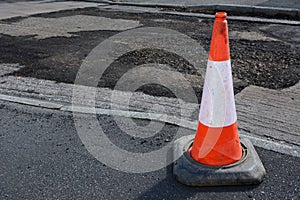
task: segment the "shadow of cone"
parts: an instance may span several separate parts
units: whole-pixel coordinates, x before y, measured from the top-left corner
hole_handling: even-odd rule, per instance
[[[249,140],[240,140],[238,133],[237,119],[234,96],[230,56],[228,35],[227,14],[224,12],[218,12],[216,16],[213,29],[210,52],[208,61],[199,117],[198,127],[195,138],[192,136],[186,136],[175,141],[174,146],[174,158],[180,158],[173,164],[173,172],[176,179],[181,183],[192,186],[240,185],[247,184],[256,184],[261,182],[266,172],[253,146]]]

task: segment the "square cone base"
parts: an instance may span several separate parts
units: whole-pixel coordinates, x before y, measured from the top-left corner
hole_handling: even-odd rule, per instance
[[[263,165],[250,140],[246,139],[241,139],[241,143],[243,148],[243,156],[240,161],[229,165],[217,167],[213,166],[206,165],[198,162],[193,159],[188,151],[192,144],[193,143],[194,135],[185,136],[175,141],[174,144],[173,154],[174,158],[178,158],[173,165],[173,174],[176,180],[186,185],[191,186],[211,186],[234,185],[246,185],[259,184],[263,179],[266,173],[265,169]]]

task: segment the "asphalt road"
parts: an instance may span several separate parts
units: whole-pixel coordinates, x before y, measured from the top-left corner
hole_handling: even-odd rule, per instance
[[[295,199],[299,199],[300,182],[300,159],[257,148],[258,153],[267,171],[267,175],[263,183],[257,186],[221,187],[215,187],[193,188],[184,186],[178,183],[173,179],[171,166],[152,172],[140,174],[132,174],[112,169],[98,161],[87,151],[78,136],[74,124],[71,113],[67,113],[10,103],[0,102],[0,108],[1,117],[0,124],[1,128],[0,137],[0,199]],[[99,122],[107,135],[114,135],[113,142],[123,149],[130,148],[128,142],[119,142],[122,138],[121,130],[114,124],[112,118],[108,116],[99,116]],[[160,147],[164,144],[165,138],[170,136],[177,130],[175,126],[168,125],[160,134],[160,142],[156,145],[149,145],[151,140],[135,143],[135,150],[141,152],[148,148]],[[142,121],[136,121],[141,125],[146,123]],[[186,134],[192,134],[188,129]]]

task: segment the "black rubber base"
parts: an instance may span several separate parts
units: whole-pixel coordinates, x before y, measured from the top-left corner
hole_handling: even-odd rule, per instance
[[[174,142],[174,157],[180,157],[173,163],[173,172],[175,179],[184,184],[190,186],[210,186],[233,185],[244,185],[259,184],[263,179],[266,173],[265,169],[250,140],[246,139],[241,139],[241,143],[243,147],[243,156],[241,160],[233,164],[219,167],[205,165],[195,161],[190,155],[188,151],[192,144],[193,143],[194,135],[186,136],[179,139]]]

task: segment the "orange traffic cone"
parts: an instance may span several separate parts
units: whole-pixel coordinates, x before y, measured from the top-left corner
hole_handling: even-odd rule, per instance
[[[229,49],[228,32],[226,17],[226,13],[222,12],[216,14],[216,20],[214,24],[209,57],[201,104],[199,121],[196,136],[190,153],[194,160],[208,165],[219,166],[227,165],[235,162],[241,159],[242,155],[242,149],[238,135],[236,110],[235,109],[234,95],[232,77],[230,57]]]
[[[173,172],[176,179],[181,183],[192,186],[236,185],[249,184],[256,184],[261,182],[266,172],[253,146],[249,140],[245,139],[240,139],[238,133],[236,109],[235,107],[233,86],[229,48],[228,31],[227,23],[226,19],[227,15],[224,11],[216,14],[211,43],[211,46],[207,68],[202,98],[198,126],[195,138],[194,135],[183,137],[174,142],[174,159],[178,159],[174,163],[173,168]]]

